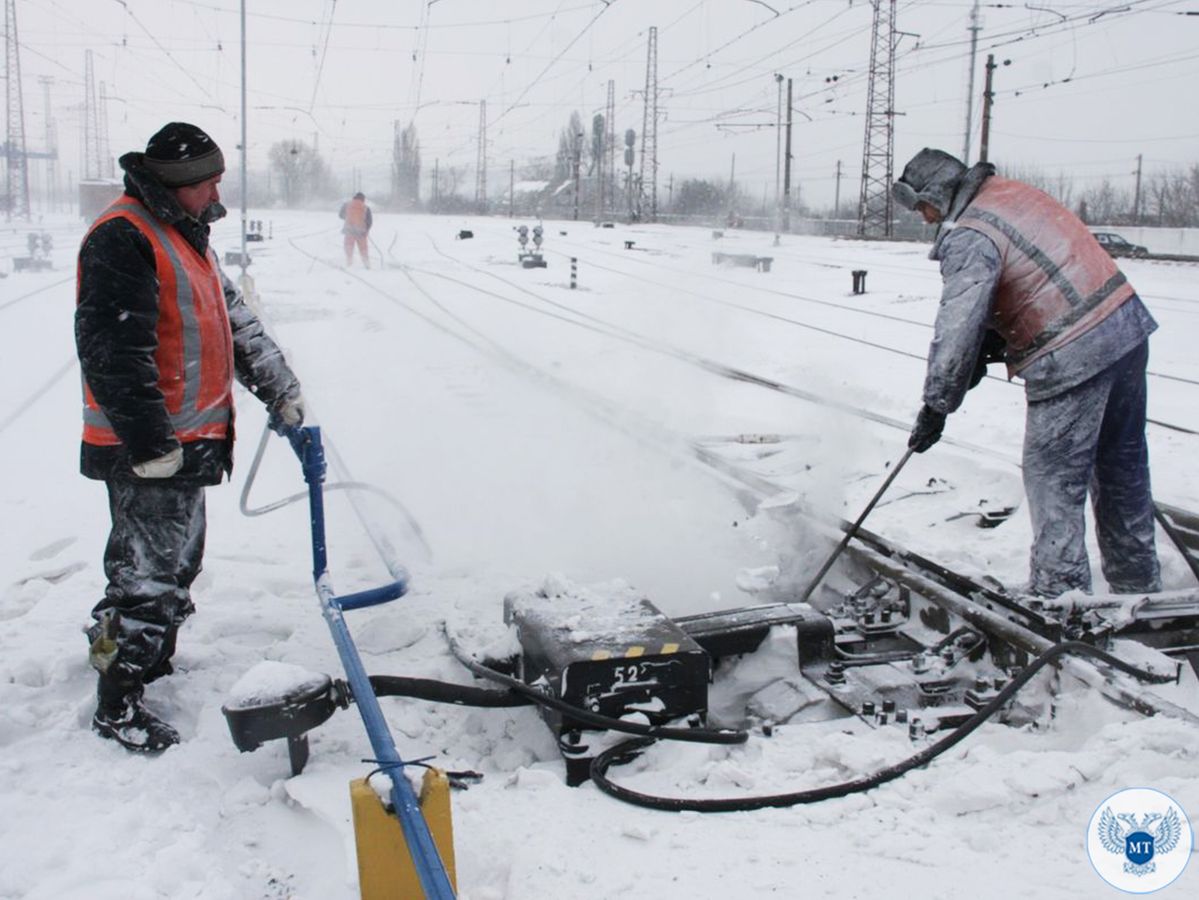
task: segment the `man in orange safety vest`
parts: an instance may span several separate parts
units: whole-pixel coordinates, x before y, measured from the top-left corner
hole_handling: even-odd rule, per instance
[[[83,382],[82,474],[106,483],[112,524],[104,555],[105,593],[91,612],[95,622],[88,630],[91,663],[99,671],[98,702],[91,726],[100,735],[136,752],[155,753],[179,742],[178,732],[143,705],[144,685],[171,672],[178,628],[194,610],[189,588],[201,568],[206,528],[204,491],[232,471],[234,378],[266,404],[274,425],[300,426],[304,415],[299,383],[277,346],[221,269],[209,242],[210,223],[226,214],[218,193],[225,160],[216,142],[193,124],[171,122],[150,138],[145,153],[131,152],[120,157],[126,191],[90,226],[78,255],[75,335]]]
[[[352,199],[342,204],[338,216],[345,221],[342,230],[344,237],[344,249],[347,267],[351,266],[354,247],[357,246],[364,267],[370,269],[368,238],[373,222],[372,212],[365,202],[365,195],[361,192],[356,192]]]

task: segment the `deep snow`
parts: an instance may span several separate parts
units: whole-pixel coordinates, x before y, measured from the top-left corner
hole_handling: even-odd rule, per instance
[[[775,257],[771,273],[713,267],[709,229],[546,222],[548,269],[519,269],[510,220],[376,216],[374,270],[344,269],[334,213],[250,212],[270,222],[272,240],[250,247],[263,315],[302,379],[310,411],[339,460],[332,477],[367,482],[389,496],[361,495],[358,503],[412,573],[412,593],[398,602],[347,616],[370,672],[469,681],[445,648],[444,626],[477,650],[505,640],[502,597],[552,580],[595,590],[638,590],[671,615],[771,600],[802,588],[834,538],[797,514],[800,504],[852,520],[899,456],[916,410],[940,279],[924,245],[849,242],[726,231],[719,248]],[[262,660],[337,675],[341,668],[312,590],[307,510],[302,503],[250,519],[237,506],[265,415],[251,395],[238,393],[240,446],[233,484],[210,490],[207,561],[193,593],[199,611],[181,632],[176,675],[149,688],[149,702],[180,729],[185,742],[157,759],[135,758],[89,733],[94,687],[81,628],[104,586],[100,561],[108,521],[103,486],[78,476],[79,385],[72,340],[73,253],[84,226],[55,221],[55,270],[1,280],[0,431],[7,477],[0,489],[5,528],[0,620],[0,898],[348,898],[357,892],[346,783],[370,770],[367,738],[354,711],[340,713],[312,735],[312,762],[292,779],[282,743],[240,755],[232,745],[219,706],[262,685],[241,680]],[[452,800],[460,893],[464,898],[757,897],[1005,897],[1103,896],[1110,891],[1088,864],[1083,835],[1097,803],[1125,786],[1155,786],[1199,817],[1195,727],[1169,718],[1141,719],[1069,684],[1039,728],[986,727],[927,768],[867,794],[808,807],[710,816],[645,811],[615,802],[590,786],[566,788],[554,739],[532,710],[475,710],[388,698],[382,701],[401,753],[487,776]],[[973,510],[1023,501],[1018,468],[1024,405],[1019,389],[991,377],[970,395],[937,448],[911,461],[871,516],[868,527],[948,565],[1015,584],[1024,579],[1029,528],[1023,508],[998,529],[975,528]],[[913,751],[901,730],[871,731],[839,722],[783,726],[743,747],[662,745],[616,776],[641,790],[690,796],[773,793],[855,778]],[[1162,326],[1151,342],[1151,371],[1199,380],[1190,338],[1198,309],[1194,265],[1125,260],[1122,266]],[[328,494],[332,582],[344,593],[389,579],[346,494]],[[759,710],[795,672],[786,634],[722,674],[712,706],[736,717],[755,694]],[[1179,507],[1199,508],[1192,435],[1149,427],[1155,495]],[[304,489],[291,449],[272,436],[248,502],[255,507]],[[1196,429],[1192,383],[1151,377],[1150,416]],[[712,373],[716,363],[824,397],[823,406]],[[1167,587],[1190,586],[1189,570],[1158,535]],[[219,250],[237,249],[236,215],[214,231]],[[1199,877],[1193,865],[1163,895],[1192,896]],[[850,295],[850,269],[868,269],[867,294]],[[568,289],[568,256],[579,258],[579,290]],[[836,403],[869,409],[871,421],[843,413]],[[1180,702],[1195,691],[1194,679],[1169,694]],[[724,464],[701,463],[697,446]],[[23,248],[21,228],[3,241]]]

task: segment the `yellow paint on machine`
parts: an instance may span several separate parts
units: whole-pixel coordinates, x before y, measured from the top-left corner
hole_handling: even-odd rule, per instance
[[[406,900],[423,896],[422,887],[398,818],[387,811],[379,797],[364,777],[350,782],[352,814],[357,849],[360,895],[364,900]],[[444,772],[435,769],[425,771],[419,797],[419,804],[450,881],[456,892],[456,877],[448,780]]]
[[[638,658],[644,656],[646,652],[645,646],[634,645],[626,649],[623,654],[624,658]],[[670,655],[678,652],[680,648],[680,644],[673,642],[663,643],[658,655]],[[613,658],[613,652],[609,650],[595,650],[591,657],[592,661],[604,661]]]

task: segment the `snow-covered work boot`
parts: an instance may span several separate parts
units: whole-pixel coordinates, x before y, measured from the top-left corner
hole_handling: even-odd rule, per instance
[[[92,721],[92,728],[102,737],[115,740],[131,752],[158,753],[180,742],[180,736],[174,728],[154,715],[143,705],[141,691],[123,696],[116,703],[106,703],[102,700],[98,705]]]
[[[92,729],[102,737],[116,741],[130,751],[144,753],[158,753],[181,741],[176,730],[149,711],[143,704],[144,684],[173,671],[170,660],[175,648],[178,626],[194,607],[182,611],[177,622],[167,629],[158,646],[150,646],[148,653],[154,656],[150,664],[129,658],[130,645],[122,645],[121,613],[113,608],[104,610],[99,620],[85,631],[89,640],[89,660],[99,673],[97,689],[98,704],[92,720]],[[136,632],[132,644],[135,649],[146,649],[138,647]]]

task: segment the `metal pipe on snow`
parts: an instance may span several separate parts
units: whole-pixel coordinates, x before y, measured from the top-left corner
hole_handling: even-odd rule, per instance
[[[323,616],[327,622],[375,755],[374,761],[392,782],[391,797],[395,815],[399,820],[426,898],[433,900],[451,900],[455,895],[445,867],[421,810],[416,795],[403,770],[407,764],[399,754],[343,615],[343,609],[359,608],[402,596],[407,590],[406,581],[398,580],[391,585],[337,598],[328,572],[322,489],[326,467],[319,426],[288,429],[286,435],[300,459],[309,491],[314,581]]]

